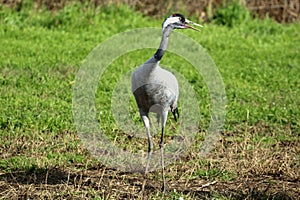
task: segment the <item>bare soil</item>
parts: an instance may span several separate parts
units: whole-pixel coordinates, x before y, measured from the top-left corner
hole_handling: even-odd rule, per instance
[[[299,162],[299,142],[279,142],[270,147],[266,148],[258,145],[254,148],[243,141],[233,143],[222,139],[216,146],[215,150],[206,159],[209,165],[200,165],[193,153],[193,148],[190,152],[175,163],[166,168],[168,191],[163,198],[168,199],[175,191],[181,194],[185,194],[194,199],[210,199],[221,196],[231,199],[299,199],[300,195]],[[0,196],[9,199],[91,199],[98,196],[108,199],[146,199],[153,198],[155,199],[163,197],[160,192],[161,184],[160,171],[151,172],[146,177],[139,173],[124,173],[95,164],[87,168],[79,164],[74,163],[73,167],[54,167],[46,169],[35,168],[25,171],[15,171],[0,174]],[[232,171],[236,173],[230,180],[223,180],[218,173],[214,177],[188,176],[196,172],[201,167],[207,170],[207,168],[218,168],[221,173],[225,171]],[[146,185],[144,191],[142,191],[142,185],[144,180],[146,180]]]

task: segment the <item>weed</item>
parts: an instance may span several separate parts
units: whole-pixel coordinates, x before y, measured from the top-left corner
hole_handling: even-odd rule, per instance
[[[229,27],[239,25],[248,21],[251,19],[251,15],[248,9],[246,8],[237,1],[236,0],[230,3],[231,4],[221,6],[215,10],[213,17],[213,22],[220,25],[225,25]]]

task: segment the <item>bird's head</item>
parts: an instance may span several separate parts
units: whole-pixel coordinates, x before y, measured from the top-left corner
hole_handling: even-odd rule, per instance
[[[187,19],[181,14],[176,13],[170,16],[163,22],[162,27],[164,31],[167,27],[170,27],[174,29],[185,29],[189,28],[197,31],[201,31],[199,29],[195,28],[192,26],[191,25],[202,27],[203,27],[202,25],[198,24]]]

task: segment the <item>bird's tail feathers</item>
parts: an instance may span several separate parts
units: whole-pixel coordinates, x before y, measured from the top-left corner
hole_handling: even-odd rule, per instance
[[[177,123],[177,119],[179,118],[179,112],[177,107],[173,109],[172,110],[171,112],[173,113],[174,119]]]

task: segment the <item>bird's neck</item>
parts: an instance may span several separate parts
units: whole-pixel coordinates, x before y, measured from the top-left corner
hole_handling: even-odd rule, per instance
[[[154,55],[154,58],[159,61],[160,61],[164,54],[167,48],[168,43],[168,39],[170,34],[173,29],[171,26],[167,26],[163,31],[162,38],[160,45],[158,49]]]
[[[147,61],[143,64],[143,73],[144,73],[143,77],[145,77],[149,76],[150,73],[154,71],[153,70],[157,69],[159,63],[165,52],[167,48],[168,43],[168,39],[169,35],[173,29],[172,27],[167,27],[163,30],[162,39],[160,45],[153,57],[152,57]]]

